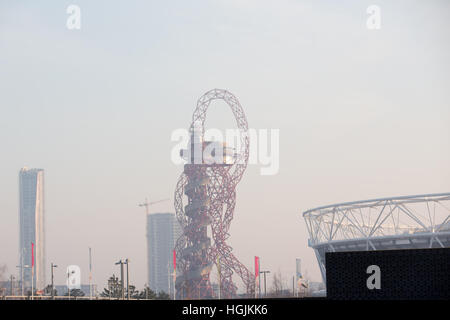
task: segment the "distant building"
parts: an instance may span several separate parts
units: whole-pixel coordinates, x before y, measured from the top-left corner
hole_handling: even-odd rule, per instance
[[[19,256],[19,264],[21,267],[21,273],[20,277],[21,281],[23,276],[24,287],[28,290],[31,289],[31,284],[32,274],[31,270],[32,262],[32,242],[34,245],[34,290],[42,290],[45,286],[45,273],[46,269],[45,260],[45,229],[44,224],[45,220],[44,211],[44,169],[29,169],[25,167],[20,170],[19,175]]]
[[[177,239],[183,233],[174,213],[156,213],[147,215],[147,246],[148,268],[148,279],[150,288],[154,291],[157,292],[163,291],[172,295],[173,291],[172,276],[168,273],[172,274],[173,270],[173,251]]]
[[[68,294],[68,290],[67,285],[55,285],[56,295],[59,296],[64,296]],[[85,297],[89,297],[90,295],[90,288],[89,284],[81,284],[80,286],[80,290],[83,292]],[[91,293],[93,297],[96,297],[98,292],[97,291],[97,286],[96,284],[92,284],[92,293]]]
[[[308,290],[309,296],[318,297],[322,296],[326,296],[326,287],[324,283],[322,282],[308,282]]]
[[[14,278],[13,279],[11,284],[11,278],[10,280],[0,281],[0,296],[4,296],[4,295],[8,296],[13,295],[17,295],[15,296],[21,295],[21,285],[19,281]]]

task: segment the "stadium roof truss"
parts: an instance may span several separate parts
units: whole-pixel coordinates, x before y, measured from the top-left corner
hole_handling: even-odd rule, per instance
[[[325,206],[309,210],[303,213],[309,233],[309,246],[313,248],[317,257],[324,281],[325,281],[325,252],[348,251],[379,250],[444,247],[450,247],[450,193],[442,193],[440,194],[433,194],[397,197],[349,202]]]

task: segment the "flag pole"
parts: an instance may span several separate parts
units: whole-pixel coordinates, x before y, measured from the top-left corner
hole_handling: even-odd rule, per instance
[[[174,293],[173,300],[176,300],[176,286],[175,288],[176,282],[176,251],[174,248],[173,253],[173,291]]]
[[[257,298],[257,280],[259,276],[259,257],[257,256],[255,256],[255,287],[254,285],[255,291],[255,298]]]
[[[32,260],[31,269],[31,276],[32,280],[31,287],[31,299],[34,300],[34,244],[32,241],[31,246],[31,256]]]
[[[91,247],[89,247],[89,287],[90,299],[92,299],[92,262],[91,251]]]

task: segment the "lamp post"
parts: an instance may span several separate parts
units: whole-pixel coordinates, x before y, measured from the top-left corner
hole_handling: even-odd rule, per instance
[[[74,274],[76,272],[73,270],[71,271],[67,270],[67,281],[68,293],[68,297],[70,301],[70,284],[69,277],[70,279],[70,274]]]
[[[34,300],[34,266],[32,263],[31,270],[31,300]]]
[[[129,288],[129,259],[127,258],[124,263],[126,264],[127,280],[127,300],[129,300],[129,293],[130,295]]]
[[[259,296],[257,297],[261,298],[261,278],[260,274],[261,274],[259,271],[258,280],[259,284],[258,282],[258,287],[259,293],[258,291]]]
[[[13,282],[15,278],[12,274],[10,277],[10,295],[12,296],[14,295],[13,288],[14,290],[13,286]]]
[[[53,300],[54,298],[54,268],[55,268],[58,266],[52,263],[51,264],[51,296]]]
[[[21,296],[25,295],[24,294],[23,278],[23,267],[24,266],[20,265],[15,267],[20,268],[20,274],[21,290]]]
[[[20,268],[20,276],[19,274],[21,285],[21,296],[23,296],[24,287],[23,286],[23,269],[22,265],[20,265],[15,267]]]
[[[124,277],[124,273],[123,266],[124,262],[122,259],[120,260],[119,261],[115,263],[115,265],[119,265],[120,263],[121,273],[121,294],[123,300],[124,298],[124,283],[123,279]]]
[[[21,294],[23,298],[24,295],[24,269],[27,268],[31,268],[31,266],[27,265],[23,265],[23,264],[19,266],[16,267],[21,268]],[[22,261],[23,263],[23,258]]]
[[[25,249],[23,246],[22,251],[20,257],[21,258],[20,265],[15,267],[20,268],[20,272],[21,290],[21,296],[24,296],[24,271],[23,273],[24,265],[24,255]]]
[[[90,301],[92,298],[92,260],[91,249],[89,246],[89,295]]]
[[[260,274],[264,274],[264,297],[266,297],[266,273],[270,273],[270,271],[260,271]]]

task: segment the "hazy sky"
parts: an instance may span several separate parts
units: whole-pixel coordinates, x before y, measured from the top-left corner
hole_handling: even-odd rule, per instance
[[[450,43],[450,1],[339,1],[252,0],[188,1],[24,1],[0,0],[0,7],[0,264],[6,264],[13,273],[18,262],[18,172],[22,166],[44,168],[46,193],[47,281],[51,261],[60,266],[55,275],[56,284],[64,283],[64,267],[73,263],[81,266],[83,283],[88,283],[88,246],[93,250],[94,281],[103,288],[108,277],[120,270],[113,264],[120,258],[130,258],[131,282],[141,288],[147,281],[144,209],[137,206],[147,195],[153,200],[172,197],[181,168],[170,161],[171,150],[175,143],[170,140],[172,130],[188,127],[198,98],[210,88],[226,88],[237,96],[245,110],[251,129],[280,129],[280,170],[277,175],[261,177],[259,165],[250,165],[237,189],[237,204],[230,242],[237,257],[251,269],[254,255],[261,256],[261,268],[283,272],[287,284],[294,273],[296,256],[303,259],[303,268],[313,280],[321,280],[313,249],[307,247],[308,234],[301,213],[310,208],[333,203],[371,198],[450,191]],[[234,125],[232,114],[223,104],[212,105],[208,126],[228,128]],[[373,3],[381,7],[381,30],[368,30],[366,8]],[[66,9],[71,3],[81,7],[81,30],[68,30]],[[174,212],[172,200],[151,207],[152,212]]]

